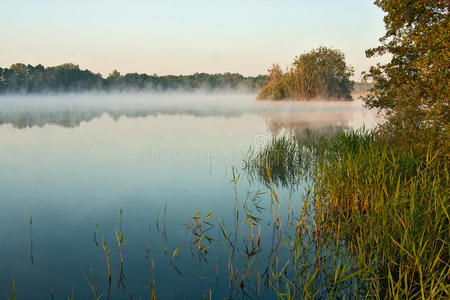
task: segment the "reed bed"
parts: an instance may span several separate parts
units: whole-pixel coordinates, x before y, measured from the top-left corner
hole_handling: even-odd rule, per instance
[[[315,233],[313,247],[322,247],[334,240],[334,258],[345,259],[347,263],[339,266],[336,275],[349,266],[355,269],[343,277],[347,281],[352,277],[357,278],[355,293],[346,292],[347,296],[364,297],[379,299],[427,299],[446,298],[450,296],[449,242],[449,184],[448,161],[441,149],[430,148],[424,153],[413,148],[391,147],[373,132],[363,130],[336,133],[332,136],[322,137],[309,133],[300,138],[295,136],[275,138],[267,147],[247,160],[247,169],[264,179],[266,183],[283,184],[295,182],[289,179],[305,174],[299,168],[306,159],[313,159],[313,164],[308,164],[313,186],[303,203],[310,203],[313,214],[305,214],[299,218],[305,223],[307,232],[312,228]],[[276,292],[280,298],[291,299],[297,284],[308,282],[308,278],[299,279],[295,273],[293,278],[287,276],[283,279],[288,283],[283,293]],[[305,238],[297,240],[293,252],[305,250]],[[342,289],[342,280],[336,280],[329,287],[333,292]],[[316,288],[316,293],[302,296],[314,298],[321,294]],[[295,233],[300,235],[306,229],[296,228]]]

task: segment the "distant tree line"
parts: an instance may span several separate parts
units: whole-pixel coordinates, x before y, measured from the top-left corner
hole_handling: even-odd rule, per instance
[[[16,63],[7,68],[0,68],[0,94],[11,93],[48,93],[103,91],[138,91],[153,90],[157,91],[180,90],[195,90],[202,89],[214,91],[223,89],[256,91],[262,88],[267,76],[261,75],[254,77],[247,77],[237,73],[222,73],[218,74],[196,73],[192,75],[171,75],[163,76],[133,73],[122,75],[115,70],[104,79],[101,74],[92,72],[88,70],[83,70],[77,65],[71,63],[50,67],[45,67],[39,64],[35,66]]]
[[[353,74],[353,69],[346,64],[344,55],[341,51],[324,47],[320,47],[309,52],[296,57],[291,67],[285,72],[281,69],[279,65],[275,64],[269,69],[268,79],[258,95],[258,99],[269,99],[276,100],[288,98],[294,100],[309,100],[315,98],[351,99],[351,92],[355,83],[349,79]]]

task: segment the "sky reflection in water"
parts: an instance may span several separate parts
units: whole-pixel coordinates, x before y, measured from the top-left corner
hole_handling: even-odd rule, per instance
[[[149,298],[149,288],[141,279],[151,281],[151,259],[155,261],[158,296],[162,299],[198,299],[211,288],[215,300],[229,297],[227,274],[227,252],[222,240],[214,241],[207,256],[208,262],[199,263],[199,258],[190,248],[192,237],[186,227],[191,217],[199,211],[220,217],[230,230],[234,229],[234,190],[232,182],[232,167],[241,175],[237,183],[238,198],[241,209],[248,192],[267,191],[262,183],[248,181],[242,171],[242,160],[250,146],[261,147],[274,135],[298,128],[347,127],[374,126],[374,114],[365,110],[359,102],[274,103],[254,101],[251,95],[142,95],[122,95],[7,97],[0,98],[0,245],[0,294],[9,293],[11,280],[15,280],[17,299],[49,299],[52,284],[56,300],[70,296],[73,288],[77,299],[85,299],[91,293],[84,277],[92,269],[103,299],[107,298],[107,281],[104,251],[94,240],[94,231],[97,223],[96,239],[100,244],[103,235],[111,252],[112,283],[110,299],[122,299],[131,292],[133,298]],[[117,286],[120,268],[119,252],[114,233],[120,227],[119,210],[124,211],[123,222],[127,242],[124,251],[124,288]],[[270,243],[270,199],[267,194],[262,196],[262,243]],[[301,187],[294,191],[281,187],[279,193],[285,210],[291,199],[298,207],[301,194]],[[32,216],[32,253],[31,253],[29,217]],[[217,240],[220,236],[216,226],[210,233]],[[266,253],[264,249],[258,262],[263,267]],[[182,245],[181,252],[171,261],[174,250]],[[245,237],[245,224],[238,227]],[[219,283],[216,282],[216,267],[219,272]]]

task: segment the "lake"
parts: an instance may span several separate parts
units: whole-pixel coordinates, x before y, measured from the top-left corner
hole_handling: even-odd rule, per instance
[[[264,287],[263,278],[273,243],[273,215],[270,192],[265,184],[250,176],[244,170],[244,161],[250,147],[257,150],[267,144],[272,137],[309,128],[313,129],[374,127],[376,116],[364,108],[360,102],[260,102],[254,100],[254,95],[175,94],[146,94],[15,96],[0,96],[0,297],[11,293],[11,283],[14,279],[17,299],[52,299],[65,299],[74,293],[76,299],[92,298],[94,288],[103,299],[149,299],[153,283],[159,299],[207,299],[250,298],[273,299],[273,290]],[[279,224],[288,224],[301,202],[304,182],[294,187],[276,187],[280,203]],[[257,235],[261,245],[257,253],[248,254],[252,231],[246,221],[249,212],[258,217],[259,228],[253,236]],[[106,257],[101,238],[110,250],[111,283],[108,279]],[[119,236],[123,232],[123,261],[122,265],[116,231]],[[261,282],[244,280],[244,270],[251,270],[251,278],[261,278]],[[239,250],[233,251],[231,269],[228,237]]]

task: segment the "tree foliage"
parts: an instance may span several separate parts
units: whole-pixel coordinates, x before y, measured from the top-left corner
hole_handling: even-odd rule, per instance
[[[450,48],[449,1],[441,0],[378,0],[374,3],[387,13],[384,18],[386,33],[380,40],[381,46],[365,51],[368,57],[390,54],[392,58],[388,64],[373,66],[365,77],[375,81],[371,94],[364,98],[369,107],[376,108],[385,114],[387,122],[381,127],[386,135],[397,141],[407,144],[412,143],[427,145],[431,142],[438,145],[445,145],[448,138],[449,123],[448,90]]]
[[[178,90],[188,91],[191,90],[203,89],[212,91],[226,89],[230,90],[255,91],[261,89],[267,76],[247,77],[237,73],[208,74],[204,73],[196,73],[192,75],[183,75],[175,76],[171,75],[163,76],[132,73],[122,75],[115,69],[107,78],[103,78],[100,74],[96,74],[88,70],[81,70],[78,65],[70,63],[52,67],[45,67],[41,65],[34,66],[17,63],[8,68],[0,68],[0,93],[23,93],[72,92],[101,91],[138,91],[153,90],[157,91]]]
[[[260,99],[272,99],[276,100],[286,98],[290,98],[296,100],[308,100],[319,97],[329,99],[351,99],[350,94],[355,83],[349,79],[353,72],[352,68],[348,67],[345,61],[345,56],[341,51],[324,47],[320,47],[309,52],[296,57],[290,69],[284,74],[278,65],[273,65],[269,70],[269,78],[265,85],[261,90],[258,97]]]

